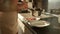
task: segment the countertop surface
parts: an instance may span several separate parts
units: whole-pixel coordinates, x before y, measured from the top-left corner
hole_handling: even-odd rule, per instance
[[[41,28],[37,27],[33,27],[31,28],[37,32],[37,34],[60,34],[60,23],[58,23],[58,18],[54,16],[48,16],[50,15],[47,16],[43,14],[42,15],[41,19],[42,17],[44,21],[50,22],[51,25],[47,27]],[[28,17],[32,17],[31,14],[27,13],[19,13],[26,18]]]
[[[31,14],[31,13],[19,13],[26,18],[33,17],[35,16],[33,16]],[[44,18],[55,17],[51,15],[40,14],[42,15],[40,16],[36,16],[35,17]]]

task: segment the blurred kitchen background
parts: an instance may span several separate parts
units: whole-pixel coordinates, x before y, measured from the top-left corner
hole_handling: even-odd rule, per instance
[[[18,7],[17,5],[18,9],[19,14],[18,12],[18,17],[20,22],[19,23],[20,28],[22,29],[22,33],[25,34],[60,34],[60,0],[19,0],[18,2]],[[21,33],[20,31],[19,33]]]

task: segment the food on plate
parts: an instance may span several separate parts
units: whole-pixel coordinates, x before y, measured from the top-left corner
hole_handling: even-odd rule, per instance
[[[28,21],[35,20],[37,19],[35,18],[26,18]]]

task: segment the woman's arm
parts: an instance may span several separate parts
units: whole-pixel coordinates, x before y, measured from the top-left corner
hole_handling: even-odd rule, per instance
[[[1,28],[0,26],[1,30],[1,34],[16,34],[17,32],[17,24],[18,26],[17,21],[17,10],[16,12],[17,9],[16,8],[18,0],[0,0],[0,12],[2,12],[2,15],[0,19],[0,22],[1,26],[0,24]]]

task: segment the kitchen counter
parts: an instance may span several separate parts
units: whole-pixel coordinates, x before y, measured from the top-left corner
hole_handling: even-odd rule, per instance
[[[51,25],[46,27],[40,28],[42,27],[31,27],[33,30],[37,32],[37,34],[60,34],[60,23],[58,23],[58,18],[54,16],[43,16],[43,13],[41,19],[42,17],[42,20],[48,21],[46,22],[50,22]],[[28,17],[32,17],[34,16],[30,16],[32,15],[28,13],[21,13],[22,16],[26,18]]]
[[[20,13],[23,17],[27,18],[30,17],[35,17],[30,14],[32,13]],[[40,14],[42,15],[38,17],[42,18],[45,18],[54,17],[51,15]],[[37,17],[39,16],[35,16]]]

